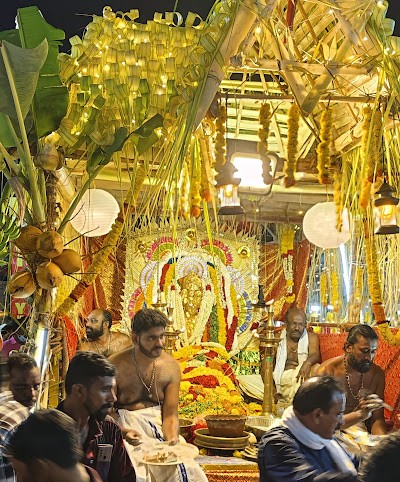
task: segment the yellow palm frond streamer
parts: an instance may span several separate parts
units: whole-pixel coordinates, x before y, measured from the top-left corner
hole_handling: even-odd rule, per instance
[[[289,109],[288,118],[288,127],[287,150],[287,161],[285,164],[284,174],[285,176],[284,181],[285,187],[289,187],[295,185],[294,173],[296,172],[297,168],[297,155],[298,137],[300,114],[300,110],[297,104],[293,103]]]
[[[387,322],[383,303],[381,286],[379,276],[378,264],[376,248],[373,237],[370,234],[367,221],[364,221],[364,230],[365,240],[366,256],[368,280],[368,285],[372,303],[372,308],[375,318],[376,323],[379,324]]]

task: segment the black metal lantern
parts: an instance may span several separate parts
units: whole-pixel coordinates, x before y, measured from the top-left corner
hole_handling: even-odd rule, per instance
[[[237,170],[231,162],[226,162],[222,167],[216,176],[216,187],[218,190],[218,194],[221,204],[221,206],[218,212],[219,215],[240,215],[245,213],[240,203],[240,199],[238,193],[238,189],[241,179],[232,177]]]
[[[396,190],[386,182],[386,177],[384,181],[376,192],[377,197],[374,201],[375,221],[376,228],[374,234],[395,234],[399,233],[399,228],[396,217],[397,211],[396,207],[399,202],[399,198],[393,197],[392,193]]]

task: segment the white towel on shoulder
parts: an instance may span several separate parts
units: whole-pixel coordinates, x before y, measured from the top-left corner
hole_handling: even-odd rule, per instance
[[[346,452],[335,439],[325,439],[309,429],[297,418],[292,406],[289,406],[284,412],[279,425],[286,427],[294,436],[298,440],[303,444],[312,449],[319,450],[326,448],[331,456],[336,466],[343,472],[347,472],[356,475],[357,473],[356,469],[352,461]]]
[[[287,357],[287,348],[286,333],[286,329],[283,329],[281,333],[281,340],[278,346],[274,370],[273,375],[276,388],[278,393],[281,393],[281,378],[285,368]],[[307,360],[308,356],[308,350],[309,342],[307,330],[305,329],[299,340],[298,345],[298,358],[299,368]]]

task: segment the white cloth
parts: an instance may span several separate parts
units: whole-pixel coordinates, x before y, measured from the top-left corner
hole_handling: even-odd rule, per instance
[[[281,385],[281,381],[282,375],[285,370],[285,367],[287,359],[287,351],[286,328],[281,333],[281,340],[278,346],[273,376],[277,392],[282,393]],[[299,370],[308,357],[308,352],[309,342],[307,330],[304,330],[299,340],[298,345],[298,370]],[[296,377],[298,373],[297,370]]]
[[[207,478],[204,472],[198,464],[193,460],[187,459],[184,464],[168,466],[151,466],[142,463],[143,455],[140,446],[134,447],[126,442],[124,442],[131,460],[136,472],[136,482],[207,482]],[[118,410],[122,427],[137,431],[141,436],[143,441],[150,440],[163,440],[162,433],[162,426],[161,411],[159,406],[132,411],[121,409]],[[185,442],[183,437],[179,437],[181,442]]]
[[[297,418],[292,406],[289,406],[284,412],[280,421],[279,425],[286,427],[301,443],[312,449],[316,450],[327,449],[337,467],[342,471],[356,475],[357,471],[352,461],[346,452],[335,439],[325,439],[309,429]]]

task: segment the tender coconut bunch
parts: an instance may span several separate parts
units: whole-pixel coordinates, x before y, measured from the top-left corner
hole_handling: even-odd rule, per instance
[[[41,288],[50,290],[51,289],[59,286],[63,279],[64,274],[60,268],[54,263],[50,261],[47,261],[41,264],[40,264],[36,271],[36,279],[38,284]]]
[[[34,279],[31,272],[29,270],[17,271],[19,272],[14,273],[8,283],[8,290],[11,296],[19,298],[27,298],[33,294],[36,288]]]
[[[80,255],[75,251],[71,249],[64,249],[64,244],[61,235],[55,231],[51,231],[43,232],[38,228],[34,226],[25,226],[21,231],[20,235],[14,242],[23,254],[32,254],[36,253],[46,260],[37,267],[35,272],[35,276],[28,270],[18,272],[13,275],[8,284],[8,290],[13,297],[25,298],[33,294],[37,285],[44,289],[51,289],[59,286],[63,279],[64,274],[71,274],[82,270],[82,264]]]
[[[82,263],[80,255],[75,251],[71,249],[64,249],[60,255],[52,259],[53,263],[54,263],[60,267],[64,274],[69,274],[81,271],[82,267]]]
[[[41,230],[34,226],[26,226],[21,229],[19,237],[14,241],[17,247],[24,253],[32,253],[36,251],[36,243],[39,236],[43,234]]]
[[[36,247],[36,251],[44,258],[51,259],[61,255],[63,251],[64,247],[63,239],[60,234],[55,231],[48,231],[43,233],[37,238]]]

